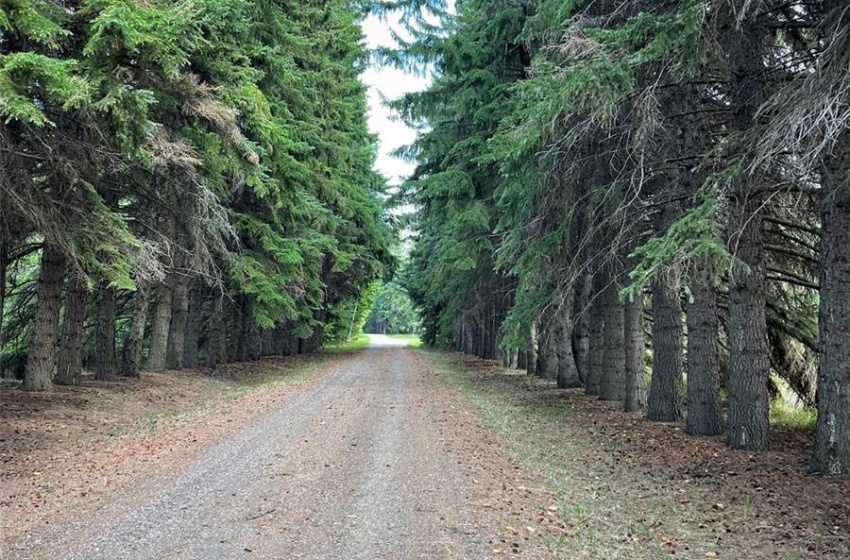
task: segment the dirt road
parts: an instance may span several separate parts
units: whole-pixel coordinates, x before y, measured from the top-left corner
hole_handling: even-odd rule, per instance
[[[12,391],[0,394],[0,550],[1,560],[112,559],[485,559],[656,560],[663,557],[834,560],[850,558],[850,483],[845,479],[808,476],[806,433],[774,431],[778,450],[757,456],[725,449],[723,438],[690,438],[677,425],[653,423],[578,391],[559,390],[550,382],[499,367],[496,363],[455,354],[410,350],[391,339],[378,337],[368,350],[232,364],[227,392],[217,394],[220,380],[197,371],[148,374],[141,379],[87,384],[42,395]],[[244,391],[241,381],[260,380]]]
[[[487,558],[490,550],[469,518],[464,477],[456,469],[456,461],[435,446],[438,440],[435,405],[426,396],[420,375],[424,360],[392,339],[375,335],[370,348],[336,365],[318,382],[301,393],[279,403],[274,411],[201,455],[178,475],[104,507],[92,518],[80,518],[18,542],[8,558],[31,559],[54,558],[81,559],[276,559]]]

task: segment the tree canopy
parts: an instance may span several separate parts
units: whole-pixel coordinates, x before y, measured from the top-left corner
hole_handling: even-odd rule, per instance
[[[687,431],[696,434],[726,433],[730,447],[763,451],[769,443],[768,409],[782,378],[803,402],[821,409],[813,470],[836,473],[850,470],[849,431],[845,392],[850,376],[835,338],[848,332],[846,252],[834,243],[845,238],[848,185],[848,12],[843,2],[752,2],[741,0],[684,0],[662,3],[635,0],[515,1],[467,0],[447,14],[442,3],[399,2],[404,8],[440,14],[442,26],[427,26],[412,18],[415,39],[387,57],[400,65],[432,64],[434,85],[397,103],[406,120],[422,132],[405,154],[417,162],[416,172],[404,186],[404,199],[418,206],[414,219],[417,235],[405,286],[423,313],[424,341],[527,367],[565,387],[580,386],[604,399],[623,400],[627,409],[645,409],[650,420],[687,420]],[[644,352],[652,365],[646,387]]]
[[[79,338],[79,320],[70,312],[98,315],[97,336],[109,336],[103,348],[124,344],[123,372],[136,375],[144,353],[152,369],[183,365],[185,338],[191,339],[184,356],[193,364],[198,357],[213,366],[223,360],[311,350],[321,344],[324,330],[344,308],[352,308],[367,285],[391,271],[393,235],[382,206],[384,180],[372,169],[376,142],[367,129],[365,88],[357,78],[366,63],[357,8],[345,1],[304,2],[229,0],[85,0],[66,2],[9,0],[0,3],[0,118],[0,262],[2,266],[2,324],[0,357],[5,368],[25,362],[24,386],[35,389],[49,387],[55,358],[52,341],[62,337],[64,346]],[[80,347],[87,363],[118,360]],[[86,309],[87,293],[96,294],[95,309]],[[110,335],[102,326],[117,321],[118,330]],[[61,381],[78,379],[79,370]]]

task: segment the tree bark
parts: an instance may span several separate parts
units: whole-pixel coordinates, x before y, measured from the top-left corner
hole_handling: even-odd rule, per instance
[[[288,321],[284,326],[283,330],[282,330],[284,338],[284,344],[283,355],[288,356],[296,355],[298,352],[298,339],[295,335],[294,332],[297,327],[297,323],[294,321]]]
[[[157,298],[152,319],[150,347],[147,362],[147,369],[154,371],[162,371],[166,369],[166,361],[172,304],[172,290],[165,282],[158,284],[157,293]]]
[[[540,334],[537,358],[536,375],[542,379],[553,380],[557,378],[558,365],[556,351],[556,329],[554,313],[550,309],[545,312],[539,328]]]
[[[532,320],[528,330],[526,356],[527,366],[526,370],[529,375],[536,375],[537,369],[537,353],[538,335],[537,337],[538,326],[536,320]]]
[[[209,331],[206,358],[206,366],[211,369],[215,369],[220,364],[226,363],[227,355],[226,326],[227,323],[226,312],[224,305],[224,295],[219,293],[214,292],[211,303],[211,307],[209,322]]]
[[[68,288],[61,344],[57,364],[56,383],[63,385],[79,385],[82,380],[82,353],[86,304],[88,292],[86,281],[79,273],[72,272],[68,281]]]
[[[628,412],[641,411],[645,410],[647,403],[646,368],[645,359],[646,348],[645,343],[643,294],[639,294],[627,301],[624,308],[624,342],[625,374],[624,411]]]
[[[602,375],[604,347],[604,319],[603,308],[600,295],[596,295],[590,303],[588,311],[588,357],[587,376],[585,380],[585,394],[598,396],[599,393]]]
[[[589,311],[587,307],[592,286],[592,280],[590,275],[586,275],[577,284],[573,306],[574,324],[571,335],[571,339],[578,377],[582,383],[587,384],[589,368]]]
[[[0,356],[2,356],[5,340],[4,320],[5,316],[6,287],[6,283],[8,260],[7,242],[5,237],[0,236]],[[0,375],[3,375],[2,367],[0,367]]]
[[[517,350],[516,368],[522,370],[527,370],[527,352],[524,350]]]
[[[722,433],[723,428],[719,397],[719,379],[718,320],[716,310],[716,296],[710,274],[697,263],[693,268],[692,279],[690,283],[691,299],[687,309],[687,325],[688,329],[687,348],[688,377],[687,384],[687,409],[686,432],[692,435],[716,435]]]
[[[470,355],[474,355],[475,351],[475,342],[476,330],[475,325],[471,317],[465,319],[463,324],[464,328],[464,347],[463,352]],[[385,335],[385,332],[381,333]]]
[[[96,355],[95,380],[106,380],[112,377],[115,372],[115,289],[105,282],[101,283],[98,295],[98,324],[96,338]]]
[[[245,296],[238,296],[233,305],[229,306],[229,310],[227,310],[226,315],[230,319],[228,323],[228,329],[231,334],[227,352],[228,360],[234,362],[242,360],[242,349],[245,341],[243,327],[244,318],[242,310],[244,306],[243,300]]]
[[[185,330],[185,339],[183,357],[183,366],[187,368],[193,368],[197,367],[198,352],[201,326],[200,323],[202,302],[202,288],[199,282],[195,281],[190,289],[188,303],[187,318]]]
[[[186,331],[189,307],[189,287],[186,277],[176,277],[174,283],[172,293],[172,301],[170,322],[167,346],[166,364],[167,368],[179,370],[183,368],[183,364],[185,351]]]
[[[769,352],[766,328],[765,307],[765,276],[762,246],[760,203],[743,193],[747,201],[734,200],[732,207],[732,226],[735,262],[730,276],[729,315],[729,347],[730,359],[727,444],[732,448],[762,451],[767,449],[769,434]]]
[[[139,377],[141,368],[144,337],[147,320],[149,303],[149,287],[139,284],[134,298],[131,324],[124,343],[121,371],[123,376]]]
[[[261,342],[259,334],[259,328],[254,317],[254,299],[250,296],[243,296],[241,303],[241,329],[239,339],[239,361],[254,361],[259,358],[261,351]]]
[[[557,377],[557,386],[560,388],[576,388],[584,386],[579,378],[574,355],[573,355],[570,331],[572,307],[572,297],[568,296],[565,301],[561,312],[557,313],[556,320],[556,333]]]
[[[652,375],[647,403],[647,418],[654,421],[675,422],[682,420],[682,400],[681,387],[683,367],[682,358],[682,316],[678,272],[671,270],[664,273],[652,282],[652,326],[653,358]]]
[[[823,181],[828,187],[822,203],[822,216],[823,232],[821,252],[819,331],[818,417],[814,449],[811,465],[812,471],[833,475],[850,475],[850,172],[850,134],[845,134],[841,153],[828,160]]]
[[[260,336],[261,356],[272,356],[276,354],[275,340],[276,330],[274,329],[260,329]]]
[[[734,259],[729,281],[729,344],[730,364],[727,443],[728,447],[755,451],[767,450],[769,441],[769,352],[765,313],[765,270],[762,231],[762,197],[759,193],[761,179],[741,172],[729,194],[729,250]],[[758,17],[755,10],[741,21],[736,16],[743,14],[746,0],[733,0],[722,5],[718,15],[720,22],[729,28],[721,31],[731,77],[729,97],[731,117],[729,124],[730,130],[739,134],[751,132],[756,125],[755,115],[764,98],[763,40],[767,30],[752,18]],[[737,155],[743,157],[749,149],[747,145],[737,145]]]
[[[33,332],[28,351],[23,383],[20,389],[32,391],[48,390],[52,388],[52,378],[55,361],[61,302],[61,287],[64,273],[65,261],[63,254],[56,248],[46,242],[42,251],[37,293],[37,302],[33,324]]]
[[[603,400],[622,401],[625,396],[625,357],[624,348],[625,344],[624,309],[623,305],[619,302],[617,284],[611,281],[602,294],[602,312],[604,317],[603,338],[603,352],[599,392],[599,398]]]

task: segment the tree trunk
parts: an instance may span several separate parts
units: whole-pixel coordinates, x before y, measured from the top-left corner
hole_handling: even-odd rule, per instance
[[[261,348],[261,342],[259,336],[259,328],[253,316],[254,310],[254,299],[250,296],[242,296],[241,309],[241,330],[239,338],[239,361],[253,361],[259,359]]]
[[[570,332],[572,303],[572,297],[568,296],[565,301],[562,310],[557,314],[555,335],[557,362],[557,386],[560,388],[577,388],[583,386],[579,378],[575,360],[572,349]]]
[[[732,268],[729,285],[729,343],[730,365],[727,444],[733,448],[760,451],[767,449],[769,433],[769,351],[766,329],[765,306],[765,270],[763,259],[760,203],[747,196],[747,201],[734,200],[732,206],[732,238],[735,261]]]
[[[206,359],[206,366],[211,369],[215,369],[220,364],[225,363],[227,354],[226,350],[227,346],[226,339],[226,312],[223,303],[225,295],[214,292],[211,303],[209,322],[209,330]]]
[[[531,321],[528,332],[526,356],[527,364],[527,368],[526,370],[529,375],[535,375],[537,371],[537,360],[538,328],[536,319]]]
[[[187,318],[185,330],[185,339],[183,357],[183,366],[187,368],[193,368],[197,367],[197,362],[201,327],[200,320],[202,309],[202,288],[199,282],[195,281],[190,290],[188,302]]]
[[[588,311],[588,359],[587,376],[585,380],[585,392],[589,395],[599,395],[603,364],[604,360],[603,356],[604,352],[604,322],[603,307],[601,303],[601,297],[597,294],[590,303]]]
[[[841,153],[828,160],[823,182],[829,187],[822,203],[822,216],[823,232],[821,251],[819,330],[818,418],[811,470],[832,475],[850,475],[850,172],[850,134],[845,134]]]
[[[218,356],[217,360],[219,364],[224,364],[229,363],[230,359],[229,352],[229,338],[236,338],[236,332],[228,330],[228,322],[227,320],[232,304],[231,300],[227,298],[227,294],[225,291],[220,297],[221,312],[220,317],[220,335],[218,338]]]
[[[244,318],[243,314],[244,300],[244,296],[239,296],[226,314],[230,319],[227,327],[232,334],[228,346],[228,360],[234,362],[242,360],[243,345],[245,341],[243,327]]]
[[[541,315],[538,325],[538,343],[536,373],[539,378],[550,380],[556,380],[558,367],[557,358],[557,319],[554,307],[549,305]]]
[[[294,332],[297,327],[297,323],[294,321],[290,321],[285,324],[284,331],[285,340],[284,355],[289,356],[296,355],[298,352],[298,339]]]
[[[189,307],[189,285],[184,277],[176,277],[172,293],[171,317],[168,337],[166,362],[167,368],[179,370],[183,368],[183,364],[185,351],[186,331]]]
[[[486,319],[483,314],[479,316],[477,331],[477,342],[475,355],[480,358],[486,358],[486,340],[487,336],[486,329]]]
[[[647,418],[654,421],[673,422],[682,420],[681,395],[681,387],[683,367],[682,360],[682,315],[679,288],[679,277],[676,271],[671,270],[664,273],[652,282],[652,318],[653,363],[651,383],[647,403]]]
[[[261,329],[259,334],[260,342],[260,356],[270,356],[275,355],[275,329]]]
[[[247,351],[247,359],[250,361],[255,361],[259,359],[262,353],[262,346],[261,331],[258,324],[254,318],[250,317],[247,321],[248,326]],[[315,349],[320,348],[324,342],[324,329],[323,327],[319,329],[320,335],[316,340],[317,342]]]
[[[5,340],[4,320],[5,316],[6,286],[7,268],[8,264],[7,258],[8,252],[6,247],[7,241],[0,235],[0,356],[2,356]],[[2,368],[0,368],[0,377],[3,373]]]
[[[743,204],[733,204],[733,221],[730,229],[734,232],[735,258],[729,283],[729,380],[728,423],[727,444],[733,448],[760,451],[767,449],[769,434],[769,347],[766,329],[765,306],[765,274],[762,245],[760,204],[754,200]]]
[[[722,433],[723,428],[719,398],[719,381],[718,320],[716,312],[716,296],[710,274],[697,264],[694,268],[690,285],[692,299],[687,307],[687,325],[688,329],[687,348],[688,377],[687,386],[687,411],[686,432],[692,435],[716,435]]]
[[[573,306],[574,325],[572,329],[571,340],[577,371],[580,381],[586,385],[588,381],[589,367],[589,319],[590,313],[587,307],[592,286],[592,279],[590,275],[585,275],[577,284]]]
[[[130,328],[126,336],[123,351],[121,374],[125,376],[139,377],[141,369],[144,337],[147,320],[149,303],[149,287],[139,284],[134,296],[133,311]]]
[[[517,350],[516,368],[522,370],[527,370],[527,352],[524,350]]]
[[[550,310],[544,313],[545,319],[541,320],[536,372],[537,376],[543,379],[554,380],[557,378],[558,365],[556,351],[556,330],[554,314]]]
[[[741,172],[729,194],[729,249],[734,259],[729,281],[729,351],[730,357],[727,446],[734,448],[761,451],[767,449],[769,441],[769,352],[765,313],[765,271],[762,232],[762,198],[759,192],[761,186],[759,178]],[[749,132],[757,125],[754,117],[764,98],[763,41],[767,30],[754,20],[755,9],[743,21],[736,18],[745,13],[745,0],[735,0],[723,4],[717,17],[725,27],[722,38],[732,79],[730,83],[730,131],[742,134]],[[745,145],[737,145],[737,155],[744,157],[749,148]]]
[[[284,338],[284,331],[283,324],[277,323],[273,328],[268,330],[267,336],[264,340],[264,355],[275,356],[280,356],[284,355],[284,349],[285,345]],[[268,353],[266,353],[266,346],[268,343]]]
[[[39,278],[37,288],[37,302],[33,324],[33,332],[29,347],[24,377],[21,389],[33,391],[48,390],[52,388],[52,378],[55,361],[61,302],[61,289],[65,265],[64,255],[51,245],[45,243],[42,253]]]
[[[461,352],[469,354],[469,349],[471,348],[470,337],[471,330],[468,319],[465,317],[461,322],[461,346],[459,349]]]
[[[79,385],[82,380],[82,352],[86,304],[88,292],[86,281],[80,274],[73,272],[69,278],[65,314],[61,343],[57,365],[56,383],[63,385]]]
[[[166,369],[166,361],[172,304],[172,289],[164,282],[157,287],[157,299],[152,320],[150,349],[148,354],[147,369],[154,371],[162,371]]]
[[[617,284],[612,281],[605,289],[602,296],[602,303],[604,319],[603,342],[604,351],[602,361],[601,375],[599,389],[599,398],[603,400],[619,401],[624,400],[625,384],[625,368],[624,337],[625,333],[624,320],[624,306],[619,302]]]
[[[100,287],[98,297],[98,324],[96,338],[96,355],[95,380],[106,380],[114,376],[115,362],[115,289],[103,281]]]
[[[647,402],[646,369],[645,358],[644,310],[643,294],[638,294],[624,304],[624,346],[625,372],[624,411],[631,412],[645,410]]]

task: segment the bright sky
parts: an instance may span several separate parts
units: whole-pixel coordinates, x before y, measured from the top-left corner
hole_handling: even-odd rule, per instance
[[[369,129],[379,137],[379,151],[375,168],[386,177],[391,184],[397,184],[412,173],[414,165],[393,157],[388,154],[398,147],[412,143],[415,138],[415,132],[397,119],[397,115],[383,104],[384,100],[396,99],[408,92],[426,89],[430,79],[405,73],[393,68],[368,68],[360,78],[368,86]],[[363,22],[363,30],[367,48],[373,49],[382,46],[395,47],[391,34],[391,28],[400,29],[398,22],[391,17],[386,22],[373,15],[369,15]]]

